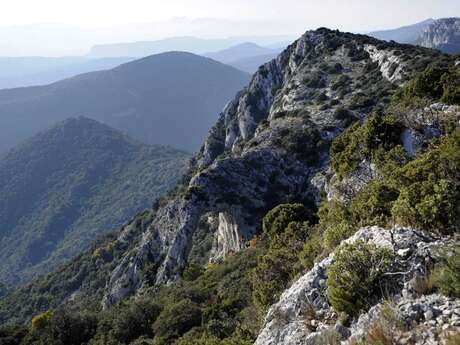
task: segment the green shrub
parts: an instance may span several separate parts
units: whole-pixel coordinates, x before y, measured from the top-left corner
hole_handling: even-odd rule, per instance
[[[281,294],[291,279],[293,278],[292,265],[298,262],[298,255],[286,247],[259,257],[258,264],[253,273],[253,297],[255,305],[262,311],[266,311],[268,307],[277,302]]]
[[[328,298],[333,308],[338,312],[343,312],[352,316],[369,307],[376,298],[381,296],[382,286],[382,276],[390,268],[391,262],[391,252],[387,249],[379,248],[361,241],[351,244],[346,244],[337,250],[335,254],[335,261],[329,269],[327,282],[328,290]]]
[[[354,233],[356,228],[350,224],[346,220],[327,228],[324,234],[324,245],[330,250],[334,249],[337,246],[344,240],[350,237]]]
[[[310,217],[306,209],[302,204],[282,204],[269,211],[263,220],[263,228],[269,239],[269,249],[267,253],[259,257],[257,266],[254,270],[252,276],[253,291],[252,295],[255,304],[261,311],[265,311],[269,306],[277,301],[281,293],[287,286],[290,281],[302,270],[301,262],[299,256],[302,251],[304,244],[310,233],[310,224],[304,220]]]
[[[392,187],[384,181],[377,179],[375,179],[368,184],[363,190],[359,192],[353,200],[350,206],[351,211],[359,226],[374,225],[386,226],[391,221],[392,217],[391,211],[393,204],[399,195],[398,190]]]
[[[460,295],[460,246],[457,245],[452,251],[447,250],[447,254],[441,262],[435,266],[432,275],[433,282],[435,287],[438,288],[441,293],[445,295],[458,298]]]
[[[316,230],[312,231],[309,237],[305,242],[301,252],[300,251],[299,258],[303,268],[307,270],[313,267],[316,259],[323,251],[323,239],[318,229],[314,229]]]
[[[393,216],[398,223],[417,227],[437,233],[448,234],[459,231],[460,221],[460,210],[457,203],[460,198],[460,130],[457,130],[436,143],[424,154],[394,172],[390,178],[393,184],[398,187],[400,193],[391,210]]]
[[[187,281],[193,281],[195,280],[204,273],[204,267],[198,264],[193,263],[189,263],[185,268],[182,274],[183,279]]]
[[[202,313],[200,308],[196,304],[189,300],[183,300],[165,308],[153,325],[153,329],[156,337],[160,340],[160,343],[168,343],[178,338],[193,328],[201,325],[202,317]]]
[[[265,234],[267,234],[270,240],[274,240],[277,236],[283,233],[291,222],[300,222],[308,219],[308,213],[303,204],[282,204],[277,206],[273,209],[267,213],[263,220],[263,230]]]
[[[460,72],[458,68],[446,65],[443,66],[429,67],[422,72],[397,93],[395,97],[398,102],[403,102],[415,97],[424,98],[434,101],[440,101],[451,104],[460,104]]]
[[[31,324],[32,330],[40,331],[45,329],[50,326],[52,315],[53,317],[53,312],[49,310],[47,311],[42,313],[32,318]]]
[[[122,304],[107,311],[101,321],[100,330],[110,334],[110,336],[120,342],[128,344],[141,336],[153,336],[151,326],[161,312],[161,307],[148,298],[140,298],[125,304]]]
[[[287,226],[283,233],[279,234],[274,240],[270,241],[270,249],[266,254],[259,257],[257,266],[253,272],[253,298],[256,305],[261,310],[265,310],[279,299],[280,295],[284,290],[288,284],[302,269],[301,261],[299,259],[299,255],[302,251],[305,241],[308,237],[310,232],[310,227],[308,222],[290,222]]]
[[[88,343],[95,334],[98,324],[95,315],[88,313],[82,313],[72,310],[62,309],[54,312],[50,323],[50,332],[49,337],[55,344],[66,345],[79,345]]]
[[[371,159],[376,151],[381,148],[389,150],[399,144],[401,135],[403,128],[402,124],[393,117],[379,114],[375,114],[370,117],[361,125],[357,122],[351,126],[343,133],[334,140],[331,147],[331,164],[334,171],[338,176],[342,178],[357,168],[360,162],[364,159]]]

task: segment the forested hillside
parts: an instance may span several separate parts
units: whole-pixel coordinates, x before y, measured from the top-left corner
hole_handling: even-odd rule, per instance
[[[0,259],[2,263],[0,270],[0,282],[8,284],[25,283],[41,274],[49,272],[89,247],[97,236],[119,227],[136,213],[150,207],[152,200],[164,194],[176,184],[184,169],[189,154],[168,147],[144,145],[107,126],[86,118],[80,117],[67,120],[40,133],[7,153],[0,161]]]

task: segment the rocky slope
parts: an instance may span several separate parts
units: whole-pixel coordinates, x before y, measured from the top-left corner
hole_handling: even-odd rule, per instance
[[[438,344],[441,332],[449,328],[460,327],[460,301],[436,295],[421,297],[417,294],[417,282],[427,274],[426,270],[436,259],[442,249],[459,242],[456,238],[437,240],[413,229],[397,227],[389,230],[376,227],[369,227],[360,230],[341,245],[359,241],[389,249],[396,254],[393,270],[387,271],[387,279],[392,280],[396,276],[397,280],[391,283],[395,317],[403,320],[406,325],[411,325],[412,329],[397,335],[403,343]],[[334,263],[334,254],[318,263],[306,274],[294,283],[282,296],[279,302],[271,307],[265,320],[265,324],[254,345],[324,344],[329,339],[338,338],[348,344],[358,341],[365,341],[365,336],[375,323],[381,320],[383,305],[377,304],[348,327],[341,323],[338,316],[332,309],[328,301],[326,284],[329,267]],[[306,314],[307,306],[311,306],[315,311],[313,317]],[[433,320],[440,328],[427,327]]]
[[[442,19],[438,19],[425,28],[421,35],[415,40],[415,43],[424,47],[432,48],[441,50],[443,52],[450,54],[456,54],[460,52],[460,18],[446,18]]]

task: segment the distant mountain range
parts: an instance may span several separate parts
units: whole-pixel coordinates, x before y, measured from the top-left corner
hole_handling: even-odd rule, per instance
[[[127,133],[133,137],[146,143],[169,145],[189,151],[196,151],[223,107],[234,95],[248,83],[250,76],[234,68],[206,58],[188,53],[174,52],[151,56],[124,64],[111,70],[94,72],[81,75],[45,86],[0,90],[0,154],[50,125],[67,118],[82,115],[101,121]]]
[[[429,48],[437,49],[449,54],[456,54],[460,52],[460,18],[444,18],[436,20],[429,19],[419,23],[391,30],[370,32],[369,35],[379,39],[388,41],[392,40],[401,43],[407,43],[414,44]]]
[[[88,247],[98,235],[119,227],[134,214],[148,207],[155,198],[163,194],[177,182],[188,158],[188,154],[168,147],[144,145],[107,126],[90,119],[81,117],[69,119],[38,134],[7,153],[0,161],[0,261],[0,282],[11,284],[28,281],[33,277],[51,270]]]
[[[250,42],[239,44],[223,50],[205,54],[205,56],[229,65],[249,73],[254,73],[258,67],[276,57],[289,43],[282,44],[280,43],[278,48],[270,48],[261,46]]]
[[[44,57],[0,57],[0,89],[42,85],[48,84],[80,74],[94,71],[110,69],[135,59],[130,57],[118,58],[109,58],[91,59],[84,57],[64,57],[60,58]]]
[[[271,49],[258,46],[267,44],[279,44],[279,40],[275,42],[273,38],[261,37],[235,37],[223,39],[206,39],[184,36],[186,37],[174,37],[151,41],[128,42],[122,43],[97,45],[91,48],[87,56],[91,58],[112,57],[132,57],[130,56],[141,57],[171,51],[184,51],[196,54],[207,55],[214,55],[206,53],[224,50],[220,55],[225,54],[225,50],[230,50],[227,54],[233,54],[239,50],[244,56],[244,52],[255,52],[258,48],[261,56]]]
[[[251,42],[245,42],[220,51],[205,54],[205,56],[221,62],[223,63],[230,64],[235,61],[252,57],[273,54],[279,54],[283,49],[276,49],[266,48]]]
[[[88,56],[52,57],[0,57],[0,89],[45,85],[81,74],[95,71],[111,69],[125,63],[137,59],[129,56],[144,57],[149,55],[173,51],[185,51],[202,55],[232,66],[249,73],[254,73],[258,67],[277,56],[289,43],[285,42],[272,43],[269,48],[250,42],[241,43],[233,45],[239,38],[220,40],[207,40],[191,37],[179,37],[153,42],[140,42],[118,45],[111,45],[94,47]],[[209,52],[210,49],[217,49],[217,51]],[[98,55],[114,57],[97,57]],[[128,56],[118,57],[119,54]]]
[[[182,37],[187,36],[208,38],[212,39],[227,38],[231,41],[228,45],[205,50],[201,53],[227,48],[232,45],[249,41],[265,46],[281,41],[293,41],[296,37],[292,33],[302,29],[296,23],[285,23],[281,25],[279,21],[266,20],[232,20],[220,18],[199,18],[191,19],[183,17],[178,17],[152,22],[136,23],[102,26],[80,26],[52,23],[42,23],[26,25],[2,26],[0,32],[0,56],[70,56],[86,54],[91,47],[97,45],[113,44],[122,42],[157,41],[169,37]],[[151,53],[134,57],[142,57],[156,52]]]
[[[252,56],[254,57],[243,58],[235,61],[231,61],[230,65],[240,70],[250,73],[255,73],[261,65],[262,65],[270,61],[278,56],[278,53],[270,53],[272,54]]]

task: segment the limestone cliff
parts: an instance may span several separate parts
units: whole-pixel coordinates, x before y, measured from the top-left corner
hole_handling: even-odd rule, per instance
[[[175,194],[161,202],[162,206],[155,210],[152,224],[132,250],[126,253],[109,278],[103,303],[106,307],[141,289],[145,284],[141,275],[146,263],[153,263],[156,268],[154,280],[156,285],[175,282],[186,263],[192,239],[201,217],[211,212],[219,214],[219,223],[211,259],[223,258],[228,252],[241,250],[246,242],[259,230],[257,226],[267,210],[280,203],[294,201],[311,203],[319,201],[322,190],[317,175],[328,168],[328,149],[330,141],[353,120],[365,118],[370,112],[381,107],[395,89],[411,76],[417,68],[408,62],[414,53],[430,56],[435,53],[424,49],[383,42],[364,36],[342,33],[325,29],[308,32],[272,61],[260,67],[248,86],[226,106],[198,154],[192,161],[185,181]]]
[[[416,41],[415,43],[425,47],[437,49],[450,54],[456,54],[460,52],[460,18],[443,18],[435,21],[427,27]]]

